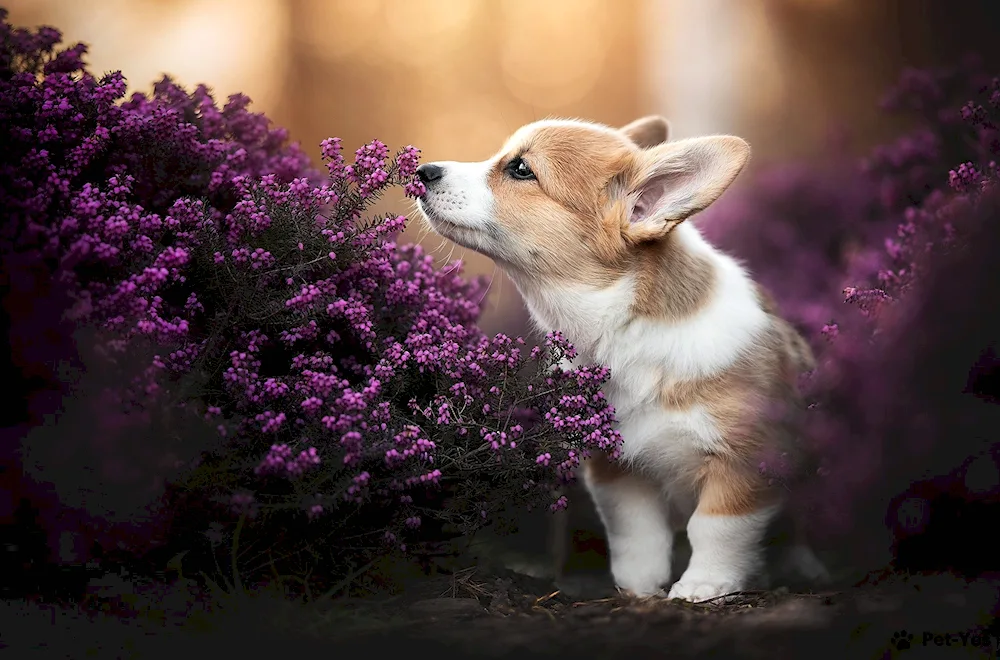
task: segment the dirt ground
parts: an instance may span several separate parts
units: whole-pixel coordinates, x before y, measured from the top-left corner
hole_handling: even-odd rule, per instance
[[[321,655],[343,657],[349,654],[374,659],[398,655],[441,658],[547,658],[569,655],[580,658],[659,657],[727,657],[750,658],[820,657],[846,658],[997,657],[997,637],[979,631],[992,623],[1000,579],[967,583],[949,576],[895,577],[845,591],[804,594],[781,590],[743,595],[731,603],[684,604],[665,600],[631,600],[617,595],[585,600],[564,595],[547,581],[504,570],[488,572],[472,567],[462,571],[414,580],[399,595],[335,600],[324,603],[295,603],[271,593],[244,593],[216,598],[186,590],[182,584],[107,584],[105,593],[95,592],[85,604],[70,607],[10,601],[0,604],[0,649],[12,650],[8,657],[131,658],[225,655],[248,652],[250,657]]]
[[[614,591],[596,522],[583,511],[567,528],[573,541],[559,572],[542,542],[551,532],[544,516],[522,523],[522,533],[506,536],[481,535],[461,556],[442,560],[436,567],[416,570],[413,563],[387,562],[351,582],[351,598],[292,598],[278,590],[206,589],[189,576],[152,579],[113,573],[82,578],[87,596],[74,604],[0,600],[0,649],[10,658],[168,658],[172,660],[244,654],[251,658],[323,657],[372,659],[396,657],[435,658],[632,658],[636,657],[829,658],[997,658],[1000,630],[992,622],[998,607],[1000,577],[969,582],[950,575],[904,576],[888,573],[873,576],[860,585],[807,593],[784,588],[741,595],[733,601],[692,604],[662,599],[632,600]],[[681,533],[674,558],[680,571],[690,552]]]

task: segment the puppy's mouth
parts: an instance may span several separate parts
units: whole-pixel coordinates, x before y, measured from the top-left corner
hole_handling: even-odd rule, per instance
[[[475,232],[474,228],[447,217],[436,209],[434,204],[425,196],[417,199],[418,205],[425,218],[434,229],[444,233],[455,231],[466,232]]]
[[[419,198],[418,205],[424,218],[431,228],[439,235],[450,240],[459,245],[490,257],[494,257],[495,229],[488,225],[483,227],[470,225],[462,221],[452,213],[444,214],[435,209],[435,205],[424,198]]]

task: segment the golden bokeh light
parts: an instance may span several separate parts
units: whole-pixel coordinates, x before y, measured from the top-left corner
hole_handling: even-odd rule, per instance
[[[440,65],[445,58],[455,56],[458,45],[467,34],[464,29],[482,4],[468,0],[408,0],[385,5],[383,14],[385,45],[385,52],[396,61],[407,66],[421,68],[434,68]]]
[[[763,114],[774,111],[787,97],[789,91],[787,88],[788,80],[782,73],[782,60],[787,54],[781,52],[778,38],[774,32],[777,26],[771,21],[764,7],[749,2],[743,11],[743,29],[753,37],[740,42],[736,58],[735,79],[742,82],[741,87],[749,91],[743,97],[748,111]],[[745,82],[752,81],[752,87]]]
[[[379,21],[383,11],[382,0],[368,0],[361,2],[354,0],[297,0],[302,3],[300,10],[311,19],[303,22],[294,37],[309,46],[315,56],[325,60],[339,60],[351,57],[359,57],[372,40],[372,34],[377,30]]]
[[[450,109],[447,113],[430,114],[416,129],[414,140],[422,144],[433,145],[433,151],[427,154],[429,158],[465,161],[486,160],[500,147],[503,140],[517,128],[517,124],[512,124],[504,118],[503,105],[487,97],[466,99],[459,107]]]
[[[539,3],[528,0],[510,0],[500,4],[502,42],[500,54],[504,83],[514,96],[524,102],[548,110],[566,106],[578,101],[594,88],[602,73],[608,41],[606,13],[610,10],[609,3],[601,0],[549,0]]]
[[[261,104],[273,101],[280,91],[280,80],[287,64],[284,48],[290,28],[282,0],[254,0],[251,12],[244,0],[175,0],[171,2],[138,2],[134,0],[77,0],[70,2],[35,0],[27,3],[12,3],[11,19],[16,22],[52,24],[62,30],[67,41],[85,41],[90,47],[88,59],[94,72],[121,70],[128,80],[130,91],[146,91],[166,73],[188,87],[203,82],[209,84],[220,98],[242,91]]]

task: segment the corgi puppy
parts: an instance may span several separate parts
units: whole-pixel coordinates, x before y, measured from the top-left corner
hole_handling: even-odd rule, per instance
[[[579,352],[575,362],[601,363],[611,369],[604,393],[615,408],[623,443],[620,459],[595,454],[583,463],[583,479],[606,530],[612,575],[618,588],[638,596],[661,595],[695,601],[713,599],[750,588],[763,571],[764,533],[782,507],[784,488],[762,476],[759,466],[771,456],[796,456],[795,416],[800,408],[797,375],[813,366],[810,349],[738,261],[708,244],[690,219],[721,196],[748,162],[751,147],[741,138],[724,135],[669,141],[669,122],[656,116],[640,119],[620,129],[577,120],[543,120],[520,128],[493,157],[481,162],[436,162],[421,165],[416,172],[427,189],[417,206],[438,234],[493,259],[516,285],[540,331],[561,331]],[[685,527],[693,551],[688,567],[670,587],[673,534]]]

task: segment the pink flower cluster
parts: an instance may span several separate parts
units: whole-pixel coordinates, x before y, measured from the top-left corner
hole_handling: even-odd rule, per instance
[[[290,477],[296,477],[301,475],[312,466],[318,466],[321,461],[314,446],[299,452],[296,457],[287,444],[273,445],[263,460],[255,469],[255,473],[259,475],[268,474],[278,474]]]

